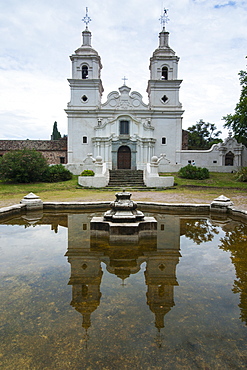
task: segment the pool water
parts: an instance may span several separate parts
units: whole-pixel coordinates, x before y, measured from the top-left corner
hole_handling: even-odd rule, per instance
[[[7,220],[0,225],[0,335],[0,369],[179,369],[236,369],[247,368],[247,225],[230,219],[213,220],[205,216],[192,216],[154,213],[157,223],[157,239],[142,238],[136,243],[110,242],[92,239],[90,233],[90,221],[95,212],[73,213],[29,214]]]

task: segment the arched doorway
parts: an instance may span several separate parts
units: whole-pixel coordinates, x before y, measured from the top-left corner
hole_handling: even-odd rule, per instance
[[[234,155],[230,150],[225,156],[225,166],[233,166],[234,162]]]
[[[122,146],[118,149],[117,164],[117,168],[120,169],[131,169],[131,151],[129,147],[127,146]]]

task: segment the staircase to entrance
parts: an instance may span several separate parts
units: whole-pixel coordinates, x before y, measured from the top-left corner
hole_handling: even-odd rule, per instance
[[[110,170],[110,175],[109,182],[107,186],[110,187],[132,187],[139,188],[146,187],[144,183],[143,176],[143,172],[144,171],[140,170],[139,170],[117,169],[119,170]]]

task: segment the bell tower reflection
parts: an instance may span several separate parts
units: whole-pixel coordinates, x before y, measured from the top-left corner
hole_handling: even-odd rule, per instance
[[[83,256],[69,256],[68,261],[71,265],[71,276],[68,284],[72,286],[72,295],[71,306],[75,308],[79,312],[80,312],[83,318],[82,327],[87,329],[91,326],[91,322],[90,318],[92,313],[96,310],[100,303],[101,293],[100,288],[102,273],[100,262],[98,258],[86,258]]]
[[[174,286],[178,285],[176,277],[176,267],[179,261],[180,253],[180,217],[172,215],[157,215],[157,233],[156,237],[140,239],[136,243],[130,242],[123,243],[123,240],[109,243],[101,238],[90,238],[90,222],[91,218],[90,214],[72,214],[68,216],[68,249],[66,255],[71,266],[71,273],[69,284],[72,285],[72,295],[71,306],[81,313],[83,319],[82,326],[87,330],[91,324],[91,314],[96,310],[100,303],[101,294],[100,289],[102,274],[101,264],[103,261],[109,273],[114,274],[122,280],[127,279],[130,275],[138,272],[142,263],[146,261],[145,281],[147,288],[147,304],[155,317],[155,325],[158,330],[164,327],[164,318],[174,305]]]
[[[147,288],[147,303],[151,310],[155,315],[155,325],[158,330],[164,327],[164,317],[174,305],[174,286],[178,285],[176,277],[176,267],[181,256],[179,251],[180,247],[180,218],[172,215],[167,215],[165,216],[161,215],[157,217],[158,224],[157,239],[157,250],[147,255],[147,265],[145,273],[145,277]]]
[[[87,330],[91,325],[91,314],[96,310],[100,303],[101,294],[100,289],[101,280],[102,276],[101,261],[98,255],[90,250],[90,235],[88,215],[86,214],[73,214],[68,216],[68,250],[66,254],[68,257],[68,261],[71,265],[71,276],[68,284],[72,286],[72,295],[71,306],[75,308],[79,312],[80,312],[83,318],[82,326]]]

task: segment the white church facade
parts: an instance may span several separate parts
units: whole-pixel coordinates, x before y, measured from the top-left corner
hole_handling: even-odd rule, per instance
[[[242,165],[247,165],[247,150],[242,144],[238,144],[235,139],[229,138],[224,143],[214,146],[208,151],[196,151],[182,150],[182,120],[183,110],[179,98],[179,91],[182,80],[178,79],[178,66],[179,58],[169,46],[169,33],[163,28],[159,35],[159,45],[150,59],[150,78],[147,86],[148,104],[143,103],[141,94],[130,89],[125,83],[116,91],[111,92],[108,96],[106,102],[102,102],[103,85],[101,79],[101,59],[97,51],[91,47],[91,33],[86,25],[86,29],[82,33],[82,44],[70,57],[72,64],[72,77],[69,81],[71,93],[71,99],[67,106],[66,112],[68,117],[68,162],[67,167],[75,174],[79,174],[85,169],[92,169],[95,173],[95,179],[82,179],[81,185],[88,185],[101,187],[107,185],[109,178],[109,170],[142,170],[144,174],[145,185],[158,187],[169,186],[173,184],[172,177],[159,177],[158,172],[175,172],[195,159],[197,165],[216,171],[230,171]],[[225,162],[225,156],[231,152],[231,168]]]

